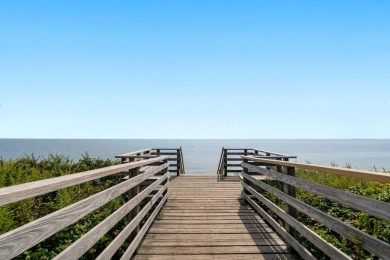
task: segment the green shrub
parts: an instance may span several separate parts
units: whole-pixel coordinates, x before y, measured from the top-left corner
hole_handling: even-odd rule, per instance
[[[0,235],[76,202],[92,195],[122,181],[121,174],[116,174],[104,178],[73,186],[33,198],[27,199],[14,203],[0,207]],[[6,187],[29,182],[71,174],[113,165],[120,163],[117,161],[105,160],[98,158],[92,158],[86,153],[79,161],[75,162],[67,157],[59,155],[50,155],[46,158],[38,158],[33,155],[6,161],[0,158],[0,187]],[[124,203],[124,197],[120,196],[112,201],[49,238],[17,257],[17,259],[51,259],[100,222],[118,208]],[[81,258],[84,259],[94,259],[112,239],[117,232],[129,221],[125,218],[98,243]]]

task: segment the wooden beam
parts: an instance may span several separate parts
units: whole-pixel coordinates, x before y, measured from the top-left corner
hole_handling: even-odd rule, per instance
[[[315,183],[296,177],[289,176],[269,170],[262,168],[243,163],[243,167],[247,167],[251,172],[257,172],[272,178],[283,182],[289,184],[293,186],[326,198],[336,202],[384,220],[390,221],[390,204],[388,203],[369,198],[359,195],[334,188],[327,186]],[[257,186],[261,184],[260,182],[256,182]],[[249,179],[253,178],[253,176],[250,176]]]
[[[165,175],[160,178],[148,187],[109,216],[80,238],[54,258],[54,260],[58,260],[60,259],[67,260],[78,259],[94,245],[103,236],[123,218],[144,199],[164,181],[169,176]],[[154,197],[159,197],[167,187],[165,187],[157,193]]]
[[[168,157],[159,157],[157,158],[150,159],[134,162],[121,164],[93,170],[71,174],[59,177],[51,178],[3,188],[0,189],[0,206],[23,200],[29,198],[44,194],[68,187],[90,181],[132,169],[142,166],[161,161]]]
[[[92,196],[70,205],[66,207],[6,233],[0,236],[0,259],[10,259],[17,256],[33,246],[37,244],[85,216],[122,194],[163,169],[167,167],[166,163],[159,168],[155,168],[151,171],[130,179],[98,193]]]
[[[323,172],[332,173],[345,176],[367,179],[375,181],[382,182],[390,183],[390,173],[383,173],[364,170],[359,170],[346,168],[336,167],[325,166],[312,164],[299,163],[282,161],[277,160],[273,160],[258,158],[251,156],[243,156],[242,158],[248,159],[250,161],[260,162],[272,164],[276,165],[292,167],[310,170]]]
[[[260,182],[256,180],[257,185],[268,192],[299,210],[303,213],[311,217],[315,220],[319,222],[343,236],[352,242],[359,241],[359,246],[385,259],[390,253],[390,246],[389,244],[370,235],[358,229],[347,224],[342,221],[323,212],[317,209],[278,190],[264,183]],[[250,178],[250,176],[243,174],[244,178]]]

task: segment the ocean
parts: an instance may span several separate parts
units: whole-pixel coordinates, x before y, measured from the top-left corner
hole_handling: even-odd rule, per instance
[[[222,147],[231,148],[255,148],[285,154],[297,156],[296,162],[309,162],[315,164],[330,165],[334,163],[340,166],[345,166],[348,162],[353,168],[373,170],[374,166],[379,170],[390,170],[390,139],[252,139],[167,139],[0,139],[0,156],[4,159],[14,159],[26,155],[33,155],[44,157],[50,154],[58,154],[68,156],[72,159],[77,160],[87,151],[91,157],[96,157],[114,159],[115,155],[147,148],[171,148],[182,147],[186,173],[216,173]]]

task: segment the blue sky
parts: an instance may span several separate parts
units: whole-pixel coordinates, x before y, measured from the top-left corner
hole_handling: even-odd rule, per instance
[[[389,138],[390,121],[390,1],[128,1],[5,1],[0,1],[0,138]]]

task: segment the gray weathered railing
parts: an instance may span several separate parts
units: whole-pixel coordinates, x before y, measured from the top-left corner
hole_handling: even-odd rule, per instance
[[[217,174],[226,176],[230,173],[238,173],[242,172],[241,162],[244,160],[240,156],[246,156],[250,155],[255,156],[258,158],[266,158],[282,160],[287,160],[290,158],[296,158],[296,156],[287,155],[258,149],[250,148],[224,148],[223,146],[221,153],[220,159],[217,171]]]
[[[332,259],[351,259],[346,254],[326,241],[320,236],[296,219],[296,212],[299,211],[317,221],[352,242],[383,259],[389,259],[390,253],[390,245],[385,242],[366,233],[295,198],[295,189],[298,188],[325,198],[383,220],[390,221],[390,204],[323,185],[317,184],[294,176],[295,168],[299,168],[313,171],[325,172],[377,181],[385,183],[390,183],[390,174],[341,168],[291,162],[262,158],[257,158],[253,156],[244,156],[241,164],[243,168],[242,177],[243,197],[304,259],[313,259],[313,256],[296,238],[294,229]],[[284,183],[283,191],[274,188],[254,175],[263,175]],[[260,194],[258,190],[264,191],[274,196],[285,203],[284,210]],[[255,198],[284,221],[286,226],[282,226],[255,202]],[[271,170],[269,166],[276,166],[277,170]]]
[[[168,156],[168,161],[172,161],[176,163],[170,163],[169,173],[170,172],[172,172],[177,174],[177,176],[184,174],[185,174],[185,171],[183,157],[182,148],[181,147],[177,148],[153,148],[152,153],[153,155],[164,156]]]
[[[185,174],[185,170],[184,165],[182,149],[181,147],[177,148],[152,148],[141,150],[134,152],[118,155],[114,156],[117,158],[121,158],[122,162],[126,162],[143,160],[145,159],[154,158],[158,156],[167,156],[167,160],[170,161],[168,171],[170,173],[176,173],[177,176]]]
[[[152,222],[167,199],[169,175],[168,171],[168,156],[159,156],[154,158],[145,158],[139,161],[136,157],[132,162],[126,162],[122,164],[33,182],[7,187],[0,189],[0,206],[5,205],[52,192],[68,187],[110,176],[128,171],[128,177],[118,184],[52,213],[8,232],[0,236],[0,259],[10,259],[17,256],[96,210],[125,193],[130,193],[130,199],[118,209],[60,253],[54,259],[78,259],[86,252],[123,218],[129,214],[132,218],[130,222],[115,238],[98,257],[98,259],[110,259],[117,250],[129,236],[133,239],[120,259],[130,259]],[[146,151],[138,152],[139,156],[148,155]],[[145,216],[149,216],[142,227],[141,222]]]

